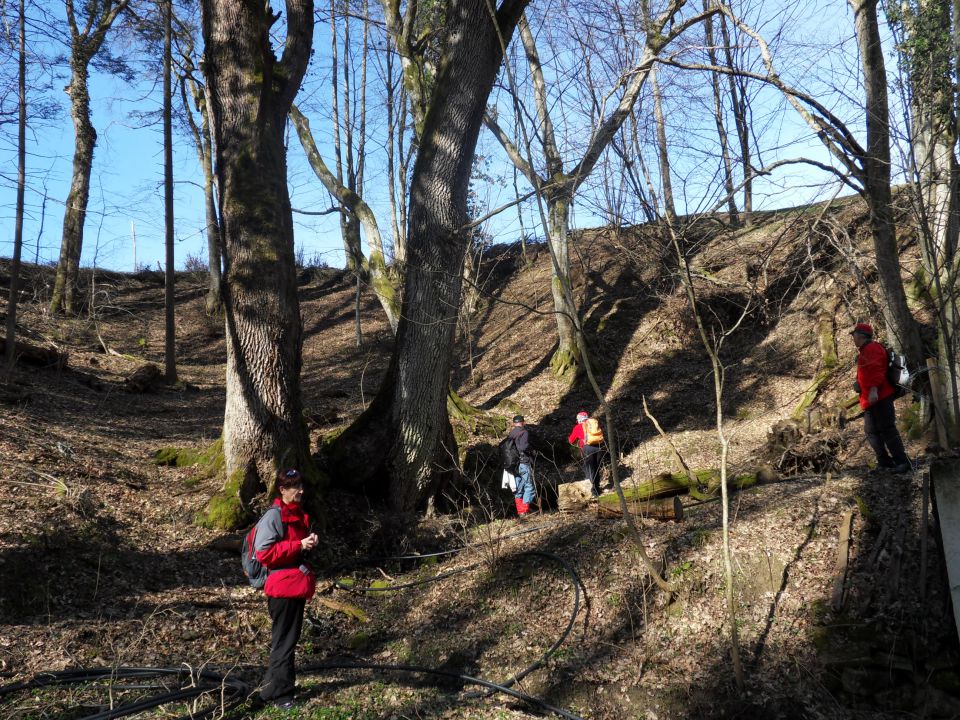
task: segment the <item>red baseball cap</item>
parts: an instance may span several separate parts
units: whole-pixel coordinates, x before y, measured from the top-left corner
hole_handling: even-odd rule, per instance
[[[871,324],[865,323],[857,323],[853,329],[850,334],[857,333],[873,337],[873,329]]]

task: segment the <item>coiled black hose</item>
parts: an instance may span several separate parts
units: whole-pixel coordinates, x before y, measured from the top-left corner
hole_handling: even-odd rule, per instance
[[[239,706],[248,698],[250,691],[248,684],[225,673],[217,673],[210,670],[193,671],[187,668],[125,667],[83,668],[52,672],[41,672],[29,680],[0,686],[0,698],[15,692],[57,685],[87,683],[105,679],[113,680],[187,675],[192,686],[168,691],[86,716],[81,720],[114,720],[173,702],[182,702],[216,691],[223,698],[204,709],[190,713],[177,720],[202,720],[218,713],[223,714]],[[492,693],[502,693],[568,720],[582,720],[582,718],[533,696],[515,690],[510,687],[544,665],[570,635],[580,608],[581,579],[571,565],[560,557],[545,551],[527,551],[517,556],[538,556],[559,563],[571,578],[574,591],[573,609],[565,629],[544,654],[533,663],[500,683],[441,669],[408,665],[392,665],[352,661],[308,663],[298,669],[301,674],[313,674],[335,669],[356,669],[436,675],[456,679],[464,683],[484,687]],[[423,580],[386,587],[357,589],[338,582],[337,586],[352,592],[374,592],[401,589],[438,581],[467,571],[480,565],[476,564],[446,572]],[[471,545],[424,555],[413,555],[358,561],[353,567],[376,562],[393,562],[451,555],[464,551]],[[507,537],[538,531],[543,525],[524,529]],[[474,693],[465,697],[480,697],[482,693]],[[130,686],[123,689],[134,689],[139,686]],[[155,689],[167,689],[162,685]]]

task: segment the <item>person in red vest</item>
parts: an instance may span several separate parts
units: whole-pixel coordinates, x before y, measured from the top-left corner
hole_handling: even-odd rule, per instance
[[[310,530],[310,520],[303,508],[304,486],[300,472],[292,468],[279,471],[276,482],[278,496],[273,504],[280,507],[280,513],[268,513],[258,522],[255,544],[256,557],[269,571],[264,591],[268,598],[268,609],[272,622],[272,639],[268,668],[261,685],[260,697],[265,702],[271,702],[283,710],[294,706],[295,680],[295,649],[301,633],[306,603],[314,594],[317,579],[302,555],[318,546],[318,536]]]
[[[587,422],[590,417],[586,411],[580,411],[576,417],[576,423],[568,437],[568,442],[577,445],[582,451],[585,479],[591,481],[591,494],[595,497],[600,495],[599,473],[602,448],[597,444],[591,444],[587,442],[586,433]]]
[[[888,356],[885,348],[873,340],[873,327],[867,323],[857,323],[850,334],[858,351],[857,378],[853,388],[860,394],[860,405],[864,412],[864,426],[866,438],[875,453],[879,467],[892,470],[896,473],[905,473],[913,469],[896,426],[894,399],[895,390],[887,378]]]

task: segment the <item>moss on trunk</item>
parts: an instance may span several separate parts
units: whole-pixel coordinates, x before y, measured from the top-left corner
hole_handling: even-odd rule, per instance
[[[492,438],[498,438],[506,432],[509,424],[506,417],[484,411],[471,405],[450,388],[447,397],[447,408],[450,419],[455,429],[459,426],[468,430],[470,435]],[[467,436],[460,437],[458,433],[457,439],[458,445],[462,445]]]
[[[686,473],[663,473],[635,487],[627,487],[623,489],[625,499],[629,502],[637,502],[683,494],[689,494],[696,499],[705,500],[717,495],[720,489],[720,472],[717,468],[695,470],[696,483],[692,482]],[[751,487],[762,481],[772,480],[763,470],[749,473],[742,473],[735,476],[730,483],[731,488],[739,490]],[[602,504],[619,504],[619,499],[615,494],[611,493],[602,496],[598,501]]]

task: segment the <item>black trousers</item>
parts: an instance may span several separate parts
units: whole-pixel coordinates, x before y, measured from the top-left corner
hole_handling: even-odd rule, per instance
[[[596,446],[588,445],[583,445],[583,457],[585,478],[591,482],[593,495],[599,495],[600,491],[599,485],[601,453],[601,448]]]
[[[866,439],[874,451],[880,467],[891,468],[908,462],[903,443],[896,426],[896,418],[893,397],[888,397],[873,404],[866,411],[864,415],[864,426]]]
[[[275,598],[268,597],[268,608],[272,623],[272,641],[268,667],[262,683],[261,698],[265,701],[273,701],[278,702],[294,698],[296,673],[295,668],[295,649],[301,633],[306,601],[302,599]]]

